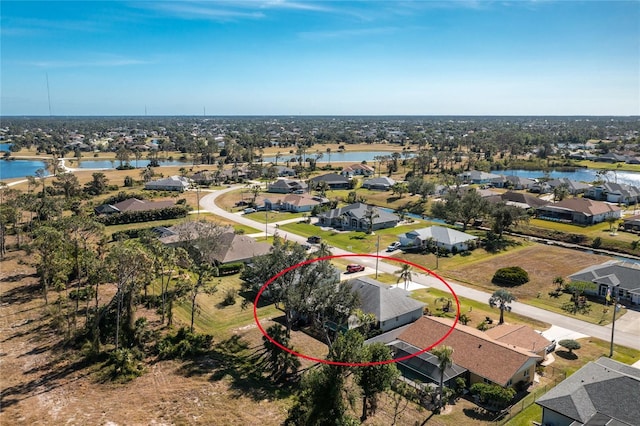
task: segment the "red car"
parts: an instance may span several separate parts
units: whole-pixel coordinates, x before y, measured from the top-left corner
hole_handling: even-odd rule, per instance
[[[347,267],[347,272],[349,273],[353,273],[363,271],[365,270],[365,267],[363,265],[355,264],[349,264]]]

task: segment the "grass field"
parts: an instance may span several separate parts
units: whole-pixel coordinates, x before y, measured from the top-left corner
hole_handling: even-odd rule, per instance
[[[333,230],[323,230],[318,226],[305,223],[294,223],[282,225],[280,229],[308,237],[314,235],[322,237],[325,242],[331,246],[341,248],[356,253],[371,253],[376,252],[376,245],[378,241],[378,235],[380,238],[380,252],[383,253],[387,246],[393,242],[398,240],[398,235],[414,229],[418,229],[429,225],[423,221],[416,221],[410,224],[375,231],[373,235],[368,235],[364,232],[340,232]]]

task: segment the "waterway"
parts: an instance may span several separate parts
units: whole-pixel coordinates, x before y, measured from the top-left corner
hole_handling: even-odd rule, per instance
[[[325,152],[321,153],[323,154],[319,161],[323,163],[330,163],[349,162],[359,163],[363,161],[372,162],[376,161],[374,157],[383,156],[387,156],[393,153],[389,151],[342,151],[340,152],[332,152],[330,156]],[[294,154],[286,153],[281,156],[278,160],[278,164],[284,164],[288,161],[296,165],[298,156]],[[271,162],[275,163],[275,156],[269,156],[262,159],[266,163]],[[305,158],[312,159],[316,158],[314,152],[308,152]],[[400,161],[405,158],[401,157]]]
[[[545,177],[547,176],[553,179],[560,178],[567,178],[576,181],[591,183],[599,179],[597,175],[598,170],[594,169],[589,169],[581,168],[574,171],[559,171],[553,170],[549,172],[545,172],[538,170],[526,170],[516,169],[512,170],[492,171],[493,174],[499,174],[507,176],[516,176],[533,179]],[[612,170],[607,175],[607,179],[611,182],[615,182],[640,187],[640,173],[636,172],[622,171]]]
[[[30,176],[35,176],[37,169],[44,169],[47,176],[45,161],[43,160],[11,159],[13,160],[0,160],[0,180]],[[79,165],[77,160],[66,160],[65,165],[71,168],[83,169],[106,170],[113,169],[119,165],[119,161],[103,160],[80,160]],[[192,163],[178,160],[160,160],[160,166],[188,166]],[[149,164],[150,160],[133,160],[130,165],[139,168],[144,168]]]

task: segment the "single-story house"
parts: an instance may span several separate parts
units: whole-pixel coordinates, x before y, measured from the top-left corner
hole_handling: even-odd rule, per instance
[[[475,170],[470,170],[472,171],[467,171],[457,175],[464,183],[479,184],[486,184],[491,183],[492,180],[501,178],[501,175],[493,174]]]
[[[621,210],[618,206],[585,198],[569,198],[559,202],[536,208],[537,216],[541,219],[573,223],[581,225],[590,225],[602,222],[610,217],[617,218],[621,218]]]
[[[546,182],[549,186],[552,192],[556,187],[564,185],[569,193],[574,196],[585,192],[591,188],[591,185],[583,182],[576,181],[566,178],[560,178],[558,179],[554,179]]]
[[[547,350],[553,343],[527,325],[522,325],[508,324],[504,323],[496,326],[485,331],[485,334],[496,341],[524,349],[544,359],[547,354]]]
[[[268,192],[275,193],[279,193],[286,194],[295,192],[306,191],[308,187],[306,183],[298,180],[283,179],[279,179],[274,182],[268,185]]]
[[[279,165],[277,166],[270,166],[275,168],[279,177],[292,177],[296,176],[296,171],[293,169],[289,167]],[[269,167],[265,167],[263,173],[263,175],[265,175]]]
[[[216,179],[216,173],[208,170],[204,170],[194,173],[190,178],[196,183],[200,185],[211,185]],[[218,180],[221,176],[220,172],[218,174]]]
[[[411,297],[409,292],[397,287],[389,286],[367,277],[361,277],[346,281],[346,285],[350,286],[352,292],[357,294],[361,303],[360,308],[363,312],[373,314],[377,319],[376,327],[385,332],[413,322],[422,316],[425,304],[416,300]],[[355,325],[353,320],[349,323]]]
[[[372,176],[375,172],[374,168],[368,165],[364,164],[353,164],[342,168],[341,175],[349,178],[355,176]]]
[[[633,204],[640,202],[640,188],[634,186],[609,182],[606,182],[593,188],[593,190],[588,192],[585,196],[599,200],[605,199],[608,202],[626,204],[626,205]]]
[[[362,231],[368,231],[371,224],[371,229],[375,230],[395,227],[398,223],[400,219],[397,215],[377,207],[372,206],[362,203],[356,203],[318,214],[319,222],[322,226],[329,226],[340,229]]]
[[[161,179],[153,181],[146,183],[144,189],[149,190],[153,190],[176,191],[183,192],[191,186],[191,179],[186,177],[178,176],[172,176],[170,177]]]
[[[309,180],[311,188],[315,188],[321,182],[326,182],[330,189],[345,189],[349,188],[350,184],[349,180],[345,177],[339,174],[333,173],[317,176]]]
[[[606,297],[610,289],[611,295],[618,298],[618,301],[623,303],[640,304],[640,264],[615,260],[611,260],[601,264],[588,267],[581,270],[567,277],[573,282],[585,282],[594,284],[593,288],[586,288],[583,293],[597,296]]]
[[[491,196],[486,198],[489,202],[496,203],[503,202],[508,205],[524,209],[535,208],[550,204],[550,202],[526,193],[510,191],[504,192],[506,193]]]
[[[521,190],[530,189],[536,182],[535,180],[518,176],[508,175],[497,175],[500,177],[492,179],[489,183],[495,187],[504,188],[511,188],[515,190]]]
[[[330,201],[326,198],[315,196],[308,194],[289,194],[280,198],[264,197],[263,203],[266,210],[276,210],[294,212],[311,212],[315,206],[329,203]]]
[[[171,200],[157,201],[147,201],[134,198],[131,198],[112,205],[106,204],[98,206],[94,209],[97,214],[111,214],[136,211],[144,211],[157,210],[174,206],[175,202]]]
[[[469,250],[469,243],[479,238],[478,237],[443,226],[430,226],[432,227],[423,228],[415,230],[399,235],[399,240],[403,248],[416,249],[425,248],[431,240],[436,244],[438,248],[442,248],[448,251],[463,251]]]
[[[466,378],[469,385],[479,382],[491,383],[504,387],[512,387],[522,381],[525,386],[533,382],[535,367],[541,357],[519,347],[497,341],[473,327],[465,326],[458,323],[442,344],[453,347],[452,362],[467,371]],[[392,345],[398,341],[416,348],[424,349],[441,340],[451,329],[454,323],[452,319],[427,316],[423,316],[410,325],[403,329],[395,341],[390,343]],[[420,370],[413,373],[420,374]]]
[[[539,398],[536,403],[543,408],[541,424],[545,425],[564,426],[597,426],[601,425],[622,426],[630,426],[637,425],[640,418],[640,404],[638,399],[640,394],[640,370],[606,357],[601,357],[597,361],[588,363]]]
[[[594,161],[601,162],[615,163],[620,162],[624,162],[627,160],[627,156],[614,153],[609,153],[601,155],[595,158]]]
[[[269,253],[272,247],[270,244],[256,241],[252,238],[244,235],[236,234],[231,226],[224,232],[220,233],[216,233],[215,238],[217,239],[215,247],[211,256],[213,263],[222,264],[241,262],[248,263],[253,257],[263,255]],[[167,228],[162,228],[159,241],[166,245],[173,246],[178,246],[185,241],[197,239],[200,234],[205,235],[208,231],[207,227],[214,226],[213,224],[201,222],[186,222]]]
[[[625,231],[637,232],[640,231],[640,215],[636,215],[624,219],[622,225]]]
[[[388,177],[377,177],[379,178],[374,178],[363,181],[362,187],[367,189],[374,190],[390,190],[396,182],[392,178]]]

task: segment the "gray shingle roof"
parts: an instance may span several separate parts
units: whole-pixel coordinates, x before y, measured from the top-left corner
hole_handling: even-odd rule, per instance
[[[591,266],[581,270],[569,276],[571,280],[576,281],[593,282],[598,284],[617,285],[621,288],[634,293],[640,293],[640,281],[638,278],[640,275],[640,264],[621,261],[609,261],[602,264]]]
[[[396,287],[391,287],[367,277],[362,277],[349,280],[347,284],[351,287],[352,291],[358,294],[361,302],[361,310],[366,313],[373,313],[380,322],[395,318],[409,312],[413,312],[424,307],[424,303],[418,301],[410,297],[409,292]]]
[[[577,371],[554,388],[538,399],[537,403],[543,407],[551,410],[584,424],[608,424],[608,420],[614,419],[623,424],[635,425],[640,417],[640,404],[638,404],[638,395],[640,395],[640,371],[621,363],[604,357],[595,362],[590,362]],[[592,423],[596,417],[606,421],[598,423]]]
[[[477,239],[478,237],[458,231],[457,230],[441,226],[432,226],[430,227],[414,230],[400,236],[411,239],[418,237],[422,239],[432,238],[436,241],[445,244],[452,245]]]
[[[355,203],[339,208],[330,210],[319,215],[330,219],[339,217],[346,213],[358,219],[362,219],[366,217],[367,208],[372,207],[375,212],[373,219],[374,224],[389,222],[399,220],[398,216],[392,213],[377,207],[373,207],[363,203]]]

